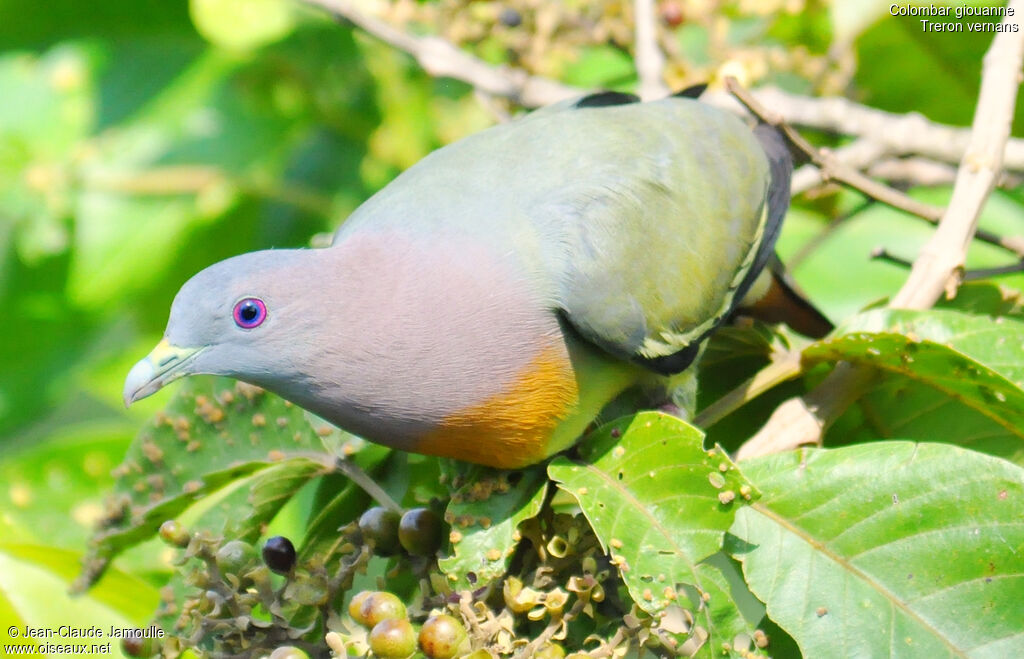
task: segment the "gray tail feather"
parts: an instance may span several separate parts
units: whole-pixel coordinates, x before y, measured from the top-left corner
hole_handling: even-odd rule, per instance
[[[783,219],[789,206],[791,181],[793,169],[793,161],[787,141],[780,131],[771,125],[761,123],[755,127],[753,132],[764,150],[769,162],[770,182],[767,198],[768,214],[763,242],[752,269],[754,273],[759,273],[768,262],[774,252],[774,245],[780,232]]]

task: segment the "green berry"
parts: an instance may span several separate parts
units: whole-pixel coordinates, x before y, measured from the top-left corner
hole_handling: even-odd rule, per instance
[[[535,652],[533,656],[536,659],[562,659],[566,656],[563,647],[556,643],[548,643]]]
[[[231,574],[240,577],[257,563],[256,549],[249,543],[239,540],[233,540],[223,545],[217,552],[215,556],[216,565],[222,574]]]
[[[367,621],[363,616],[361,610],[364,601],[374,594],[374,591],[361,591],[354,596],[350,601],[348,608],[349,616],[357,623],[364,626],[369,626]]]
[[[382,621],[389,619],[401,619],[406,617],[406,607],[397,596],[388,592],[372,592],[370,596],[363,600],[360,607],[360,617],[359,622],[368,628],[372,628]]]
[[[284,646],[276,648],[269,656],[269,659],[309,659],[309,655],[304,651],[299,648],[292,646]]]
[[[399,527],[398,534],[401,544],[410,554],[424,556],[433,555],[440,548],[442,539],[442,526],[440,518],[432,510],[425,508],[416,508],[408,511],[402,516]]]
[[[392,555],[400,550],[398,531],[401,517],[397,512],[378,506],[366,510],[359,519],[358,525],[366,540],[372,542],[376,554],[384,556]]]
[[[382,659],[404,659],[412,654],[416,649],[416,634],[410,622],[403,618],[397,618],[383,620],[375,625],[369,633],[369,645],[374,654]]]
[[[289,573],[294,566],[296,561],[296,551],[293,544],[288,538],[281,536],[276,536],[267,540],[262,549],[262,556],[265,563],[275,573],[283,575]]]
[[[188,531],[180,524],[174,520],[168,520],[163,522],[159,529],[159,535],[167,544],[182,548],[186,547],[189,543],[190,537]]]
[[[461,622],[452,616],[443,614],[430,617],[423,625],[419,634],[419,647],[430,659],[451,659],[457,656],[461,646],[467,638],[467,633]]]

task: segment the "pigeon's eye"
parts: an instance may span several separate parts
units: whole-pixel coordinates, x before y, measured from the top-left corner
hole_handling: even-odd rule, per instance
[[[236,303],[233,312],[233,317],[235,322],[240,328],[247,329],[252,329],[257,327],[263,323],[267,315],[267,310],[263,301],[257,298],[245,298]]]

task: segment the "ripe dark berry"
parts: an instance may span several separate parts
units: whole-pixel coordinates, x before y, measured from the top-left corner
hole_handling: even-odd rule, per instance
[[[442,526],[440,518],[432,510],[425,508],[417,508],[407,511],[401,518],[398,533],[401,544],[410,554],[424,556],[432,555],[440,548],[442,539]]]
[[[406,607],[397,596],[388,592],[373,592],[361,602],[359,614],[359,618],[353,618],[370,629],[385,619],[400,619],[406,617]]]
[[[499,13],[499,22],[507,27],[514,28],[520,26],[522,22],[522,16],[518,11],[510,7],[506,7]]]
[[[466,641],[467,633],[461,622],[452,616],[443,614],[430,617],[423,625],[419,634],[419,647],[430,659],[450,659],[457,656],[460,650],[460,646]]]
[[[281,536],[276,536],[267,540],[262,549],[262,556],[265,563],[272,571],[278,574],[286,574],[290,572],[294,566],[296,561],[296,551],[293,544],[288,538]]]
[[[188,531],[180,524],[174,520],[167,520],[159,527],[159,537],[170,545],[183,548],[189,544],[190,537]]]
[[[383,556],[392,555],[400,550],[400,546],[398,532],[401,515],[394,511],[378,506],[366,510],[359,519],[358,525],[366,540],[372,543],[376,554]]]
[[[410,622],[402,617],[397,619],[387,619],[380,622],[373,627],[369,635],[369,645],[375,656],[385,659],[404,659],[412,654],[416,649],[416,634]]]

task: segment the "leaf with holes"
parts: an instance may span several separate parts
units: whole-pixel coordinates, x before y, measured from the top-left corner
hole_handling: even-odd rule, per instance
[[[933,310],[924,312],[878,309],[851,318],[831,336],[806,348],[802,356],[809,361],[848,361],[909,378],[935,389],[986,416],[1012,434],[1024,438],[1024,323],[1006,318],[994,318],[944,310]]]
[[[170,405],[142,430],[129,449],[122,465],[115,470],[118,478],[113,496],[94,536],[77,587],[86,587],[95,581],[112,558],[124,550],[154,535],[161,521],[172,518],[201,498],[231,484],[248,485],[240,480],[288,458],[300,458],[294,465],[280,468],[289,476],[275,485],[272,491],[286,497],[321,472],[334,460],[325,453],[317,433],[310,426],[302,409],[258,388],[226,378],[195,378],[184,381]],[[244,518],[245,534],[274,515],[278,506],[256,502],[257,507],[247,506],[246,512],[234,511],[229,517]],[[324,464],[317,464],[319,454],[323,455]]]
[[[724,533],[733,522],[735,511],[757,495],[745,478],[720,450],[704,451],[702,432],[677,418],[654,412],[645,412],[599,427],[581,443],[579,462],[560,456],[549,465],[549,474],[563,490],[574,497],[621,574],[633,599],[645,612],[656,613],[675,603],[693,613],[697,626],[711,634],[712,644],[731,641],[735,635],[751,631],[730,596],[725,579],[713,564],[702,562],[722,548]]]
[[[825,446],[841,446],[881,439],[902,439],[956,444],[972,450],[1003,458],[1024,466],[1024,444],[1018,434],[977,410],[942,392],[906,377],[890,375],[865,395],[829,428],[825,437]]]
[[[741,562],[751,590],[767,605],[769,615],[798,642],[805,656],[999,657],[1024,656],[1024,624],[1020,604],[1024,599],[1024,470],[1008,462],[950,445],[880,442],[830,450],[803,450],[744,461],[744,474],[761,489],[762,499],[737,511],[730,550]]]
[[[521,481],[509,486],[510,473],[479,469],[490,476],[475,478],[456,492],[447,508],[445,516],[452,529],[450,535],[452,555],[439,561],[440,569],[461,588],[489,582],[505,572],[519,540],[517,528],[520,523],[537,515],[544,501],[548,483],[542,470],[528,469],[521,472]]]

